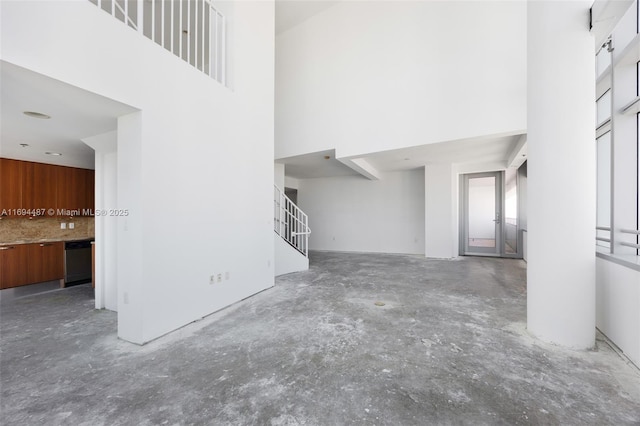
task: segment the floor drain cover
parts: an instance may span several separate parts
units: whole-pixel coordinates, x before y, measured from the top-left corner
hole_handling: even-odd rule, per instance
[[[374,303],[376,306],[384,306],[385,304],[385,303],[378,301]]]

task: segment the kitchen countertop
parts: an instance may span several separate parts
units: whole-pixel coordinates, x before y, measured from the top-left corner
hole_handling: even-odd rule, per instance
[[[10,242],[1,242],[0,247],[5,246],[15,245],[30,244],[44,243],[53,242],[65,242],[88,241],[93,241],[95,237],[87,237],[83,238],[68,238],[62,239],[58,238],[44,239],[37,239],[29,240],[29,239]]]

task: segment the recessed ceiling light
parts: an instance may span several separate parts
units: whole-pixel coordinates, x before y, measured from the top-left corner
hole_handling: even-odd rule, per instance
[[[29,144],[25,143],[21,143],[20,146],[23,148],[25,148],[29,147]]]
[[[408,161],[411,159],[409,158],[404,158],[404,161]]]
[[[57,152],[53,152],[47,151],[49,152],[45,152],[45,154],[53,156],[62,156],[62,154]]]
[[[52,118],[48,115],[43,113],[32,111],[25,111],[22,113],[32,118],[45,119],[49,119]]]

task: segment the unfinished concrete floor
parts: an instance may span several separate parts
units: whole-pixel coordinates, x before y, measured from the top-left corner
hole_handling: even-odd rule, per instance
[[[140,348],[116,339],[116,314],[92,309],[91,287],[83,286],[17,299],[2,305],[1,422],[7,425],[123,425],[172,424],[339,425],[522,424],[605,425],[640,424],[640,374],[601,340],[593,351],[572,351],[545,344],[530,337],[525,330],[525,263],[515,260],[480,258],[440,261],[411,256],[328,253],[312,253],[311,271],[280,277],[274,288]]]

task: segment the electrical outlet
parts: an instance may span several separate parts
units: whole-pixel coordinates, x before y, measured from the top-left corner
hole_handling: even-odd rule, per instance
[[[67,224],[63,222],[63,223],[60,224],[60,229],[66,229],[66,226]]]
[[[129,297],[128,292],[124,292],[123,295],[123,300],[124,304],[128,304],[129,302]]]
[[[225,274],[225,280],[229,280],[230,278],[230,273],[228,270]]]
[[[220,283],[222,282],[222,274],[220,273],[218,274],[217,275],[217,282]]]
[[[69,223],[68,226],[69,229],[74,229],[75,225],[74,227],[74,223]]]
[[[211,285],[215,284],[215,274],[210,276],[209,284]]]

